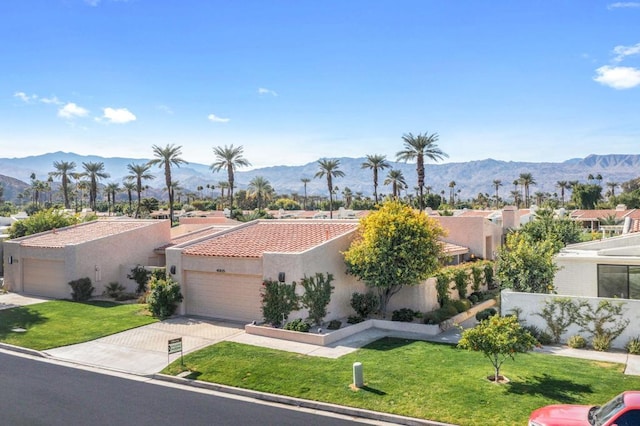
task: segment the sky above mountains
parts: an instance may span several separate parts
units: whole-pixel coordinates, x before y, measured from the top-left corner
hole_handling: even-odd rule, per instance
[[[510,1],[360,0],[338,1],[285,0],[202,1],[136,0],[3,0],[0,4],[0,144],[1,157],[23,157],[61,150],[106,157],[152,158],[151,145],[182,144],[184,160],[207,164],[214,162],[213,146],[244,145],[245,157],[256,167],[304,164],[322,157],[360,157],[370,154],[383,154],[394,160],[404,133],[438,132],[440,149],[449,154],[448,163],[492,158],[509,161],[561,161],[590,154],[636,153],[640,135],[640,2],[565,1],[517,2]]]

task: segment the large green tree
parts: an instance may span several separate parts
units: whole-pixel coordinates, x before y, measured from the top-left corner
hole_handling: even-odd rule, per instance
[[[354,275],[377,292],[380,300],[380,311],[385,314],[389,299],[404,286],[416,285],[425,280],[439,268],[439,260],[443,252],[442,244],[438,240],[445,232],[438,222],[397,201],[386,201],[380,209],[371,213],[361,220],[357,236],[344,255],[348,273]]]
[[[531,239],[531,243],[540,243],[544,241],[549,241],[554,244],[556,253],[566,245],[581,242],[582,229],[577,222],[567,217],[555,217],[553,209],[541,209],[537,210],[533,221],[527,223],[519,229],[520,234]]]
[[[235,172],[238,167],[247,167],[252,164],[243,156],[243,146],[234,147],[233,145],[221,147],[219,146],[213,148],[215,159],[214,163],[210,164],[210,168],[213,172],[217,172],[222,169],[226,169],[228,177],[229,208],[233,210],[233,196],[235,180]]]
[[[329,202],[330,218],[332,218],[333,204],[333,192],[334,194],[333,178],[342,177],[345,175],[343,171],[339,170],[340,163],[340,159],[318,159],[319,171],[315,174],[315,178],[321,178],[326,177],[327,181],[327,185],[329,194]]]
[[[411,133],[403,134],[404,149],[400,151],[396,154],[397,160],[406,162],[415,160],[417,174],[419,193],[419,203],[420,211],[424,210],[424,202],[423,195],[425,179],[425,168],[424,163],[425,157],[435,162],[449,156],[441,150],[436,143],[439,137],[437,133],[429,135],[428,133],[415,135]]]
[[[579,184],[574,185],[572,193],[571,198],[578,208],[583,209],[595,209],[596,205],[602,198],[602,186],[595,184]]]
[[[8,230],[9,239],[17,238],[51,230],[65,227],[82,222],[78,215],[71,215],[59,210],[49,209],[47,210],[41,210],[23,220],[14,222]],[[84,221],[95,220],[96,216],[87,216]]]
[[[365,169],[369,169],[373,171],[374,198],[375,202],[378,203],[378,194],[377,190],[378,186],[378,177],[379,171],[383,170],[391,166],[386,160],[386,156],[382,155],[367,155],[365,161],[361,164],[361,168]]]
[[[257,206],[258,210],[262,210],[262,202],[266,200],[270,200],[274,192],[274,190],[269,181],[265,178],[261,176],[256,176],[249,182],[248,189],[248,195],[255,198],[257,202]]]
[[[148,172],[152,165],[149,163],[139,164],[131,163],[127,165],[129,173],[126,177],[127,180],[131,182],[135,182],[135,188],[137,195],[137,206],[135,214],[136,218],[140,217],[141,195],[143,188],[143,181],[153,179],[154,175]],[[130,208],[131,206],[131,200],[129,199]]]
[[[54,164],[55,171],[49,173],[50,176],[57,177],[61,178],[61,185],[63,196],[65,208],[68,209],[70,208],[69,195],[69,190],[68,186],[69,182],[69,177],[72,172],[76,166],[75,162],[58,161],[54,161],[53,166]]]
[[[173,223],[173,213],[174,193],[172,183],[172,176],[171,167],[173,166],[180,167],[181,164],[188,164],[188,162],[181,158],[182,153],[181,150],[182,146],[176,146],[172,144],[168,144],[163,148],[154,144],[152,148],[155,158],[148,162],[151,165],[158,165],[160,169],[164,169],[165,181],[166,188],[168,193],[170,216],[171,223]]]

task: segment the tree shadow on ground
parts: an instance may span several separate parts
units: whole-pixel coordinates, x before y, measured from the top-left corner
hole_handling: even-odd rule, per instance
[[[17,307],[11,309],[0,311],[0,340],[5,340],[8,336],[21,332],[12,330],[19,329],[27,330],[33,326],[45,322],[49,319],[38,312],[30,309],[28,307]]]
[[[384,337],[363,346],[364,349],[384,351],[394,350],[405,346],[413,344],[417,342],[422,342],[422,340],[394,337]],[[438,345],[451,346],[450,344],[438,342],[428,342],[431,344]]]
[[[531,377],[525,382],[511,382],[507,385],[510,393],[521,395],[532,395],[536,394],[559,402],[568,404],[578,402],[577,395],[587,393],[593,393],[592,385],[585,385],[562,379],[554,378],[546,374]]]

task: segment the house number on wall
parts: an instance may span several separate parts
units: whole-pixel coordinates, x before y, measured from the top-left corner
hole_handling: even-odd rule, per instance
[[[222,273],[226,272],[225,269],[217,269],[216,272]]]

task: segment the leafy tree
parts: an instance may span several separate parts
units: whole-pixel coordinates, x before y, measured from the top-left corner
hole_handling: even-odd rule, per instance
[[[378,177],[379,171],[383,170],[391,166],[386,160],[386,156],[382,155],[367,155],[366,160],[361,164],[361,168],[365,169],[366,168],[372,170],[373,172],[374,197],[375,203],[378,203],[378,195],[377,191],[378,183]]]
[[[439,268],[439,260],[442,255],[442,245],[437,239],[444,235],[444,231],[436,221],[397,201],[386,201],[378,211],[374,211],[361,220],[358,230],[358,235],[344,255],[348,273],[356,276],[378,292],[380,300],[380,310],[384,315],[389,299],[405,285],[416,285],[426,279]]]
[[[263,287],[261,292],[262,302],[261,306],[264,319],[267,323],[278,326],[288,319],[289,314],[293,311],[299,309],[299,298],[296,292],[296,282],[289,284],[282,282],[270,280],[263,281]]]
[[[571,199],[580,209],[594,209],[596,205],[602,198],[601,192],[603,188],[599,185],[593,184],[577,184],[573,187]]]
[[[330,218],[332,218],[333,207],[333,194],[334,190],[333,183],[333,178],[342,177],[346,174],[340,170],[339,171],[340,159],[323,159],[319,160],[318,159],[319,171],[315,174],[314,178],[321,178],[326,176],[329,195],[329,204]]]
[[[68,186],[70,173],[74,170],[76,166],[75,162],[58,161],[54,161],[53,165],[56,170],[48,175],[55,177],[61,177],[61,184],[63,195],[64,201],[64,205],[66,209],[70,209],[69,196],[69,190]]]
[[[301,284],[305,291],[300,300],[303,306],[309,310],[309,316],[317,325],[321,325],[323,319],[327,314],[327,307],[331,299],[331,294],[334,288],[331,284],[335,277],[330,273],[326,273],[326,277],[323,273],[316,273],[314,277],[305,277],[301,280]]]
[[[269,204],[268,208],[270,209],[277,210],[281,209],[289,211],[294,210],[300,210],[301,208],[300,204],[296,201],[289,198],[280,198]]]
[[[85,171],[84,174],[88,177],[90,182],[89,191],[89,204],[91,209],[96,210],[96,206],[97,192],[98,191],[97,184],[98,180],[108,178],[110,175],[104,171],[104,162],[83,162],[83,166]]]
[[[233,195],[235,170],[239,167],[247,167],[252,164],[247,159],[243,157],[243,147],[241,146],[235,147],[233,145],[221,147],[219,146],[213,148],[214,154],[216,158],[209,168],[214,172],[219,172],[222,168],[227,170],[228,181],[226,183],[228,184],[229,204],[229,208],[233,208]]]
[[[39,211],[30,216],[26,219],[14,222],[8,230],[9,239],[17,238],[64,227],[70,226],[81,222],[80,218],[74,215],[70,215],[60,210],[49,209]]]
[[[550,293],[554,292],[553,280],[557,267],[552,259],[556,251],[556,245],[552,240],[533,241],[522,233],[515,232],[507,235],[506,244],[499,249],[498,258],[496,264],[496,277],[502,288],[509,288],[515,291],[535,293]]]
[[[576,222],[568,218],[558,218],[554,217],[554,212],[550,209],[541,209],[536,212],[534,220],[523,225],[518,232],[524,236],[529,237],[533,243],[539,243],[545,241],[551,241],[556,247],[556,253],[562,248],[569,244],[580,242],[582,231],[580,225]]]
[[[142,164],[137,164],[131,163],[127,165],[129,173],[126,177],[127,180],[131,182],[135,181],[135,190],[137,194],[137,206],[135,214],[136,218],[140,217],[141,195],[143,188],[143,181],[153,179],[154,175],[148,172],[152,165],[150,163]],[[129,193],[129,203],[131,203],[130,191]],[[127,187],[128,191],[131,190]]]
[[[458,344],[458,348],[481,352],[489,359],[494,368],[494,381],[498,384],[500,375],[500,369],[507,358],[514,360],[517,353],[524,353],[534,348],[537,343],[536,339],[526,330],[519,323],[517,317],[513,316],[506,316],[502,317],[495,315],[481,322],[475,327],[463,331],[462,336]]]
[[[170,218],[172,224],[173,222],[174,188],[172,184],[172,175],[171,168],[173,164],[178,167],[182,164],[188,164],[188,162],[179,157],[182,155],[181,146],[176,146],[172,144],[167,144],[165,148],[160,147],[156,145],[151,146],[155,157],[148,164],[152,166],[157,165],[164,170],[166,188],[168,193]]]
[[[416,160],[416,166],[419,194],[419,203],[420,211],[424,210],[423,190],[425,181],[425,175],[424,158],[426,157],[434,161],[438,161],[449,156],[439,148],[436,143],[439,137],[437,133],[429,135],[428,133],[415,135],[411,133],[403,134],[404,149],[396,154],[397,160],[406,162]]]

